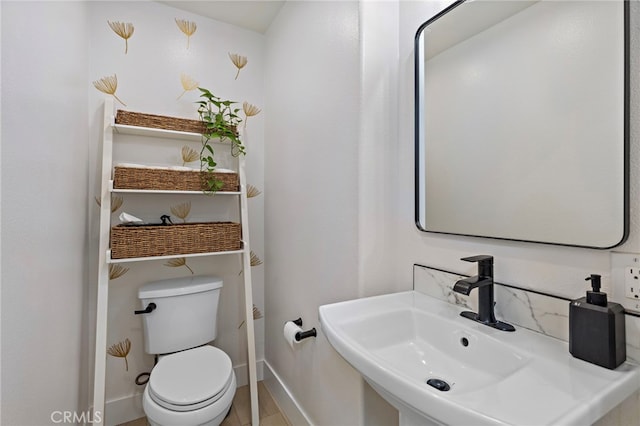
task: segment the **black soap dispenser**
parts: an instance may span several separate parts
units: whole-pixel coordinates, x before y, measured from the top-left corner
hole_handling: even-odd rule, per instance
[[[608,302],[606,293],[600,291],[601,283],[601,276],[593,274],[585,279],[591,281],[592,291],[587,291],[586,296],[570,302],[569,319],[569,351],[575,357],[609,369],[614,369],[626,360],[625,317],[623,306],[617,303]]]

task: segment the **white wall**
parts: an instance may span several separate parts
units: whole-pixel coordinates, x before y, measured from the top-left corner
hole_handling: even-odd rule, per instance
[[[411,279],[411,264],[418,263],[467,274],[473,273],[475,266],[459,260],[464,255],[486,253],[494,255],[496,280],[567,297],[578,297],[586,287],[584,278],[592,273],[602,274],[604,286],[611,287],[610,251],[493,240],[422,233],[415,228],[413,207],[414,199],[413,185],[401,184],[413,180],[413,39],[418,26],[444,5],[437,3],[411,2],[400,2],[400,126],[399,139],[406,142],[399,147],[397,185],[399,189],[396,199],[390,201],[399,207],[393,218],[397,237],[394,266],[394,275],[407,284]],[[629,241],[614,251],[636,252],[640,250],[638,239],[640,228],[634,218],[639,200],[637,185],[631,184],[631,232]],[[637,124],[631,119],[631,181],[637,180],[636,167],[640,144]],[[634,72],[632,67],[631,98],[632,103],[631,118],[638,107],[638,80],[633,78]],[[637,43],[638,22],[634,22],[632,32]]]
[[[256,88],[264,81],[263,112],[251,126],[265,126],[265,274],[266,360],[282,379],[313,424],[370,424],[366,401],[373,399],[357,373],[336,354],[322,334],[292,352],[282,337],[282,324],[301,315],[307,327],[318,327],[317,308],[323,304],[367,295],[410,289],[412,264],[416,262],[464,273],[473,273],[472,267],[458,261],[464,255],[485,252],[495,254],[497,280],[563,294],[582,293],[584,276],[594,272],[609,277],[609,252],[426,234],[417,231],[413,218],[413,38],[416,28],[444,5],[440,2],[288,2],[267,34],[263,52],[249,33],[242,45],[264,55],[262,72],[251,78]],[[95,169],[88,187],[86,157],[92,166],[97,159],[98,121],[101,96],[89,82],[127,66],[124,56],[115,71],[99,58],[102,52],[93,50],[85,34],[109,44],[119,53],[123,43],[105,26],[105,19],[124,20],[133,14],[153,28],[154,19],[172,19],[191,15],[155,5],[152,11],[120,5],[107,16],[106,3],[93,5],[91,22],[83,2],[38,3],[2,1],[2,10],[2,271],[2,424],[47,424],[52,410],[79,410],[86,409],[89,342],[91,314],[82,311],[95,300],[87,297],[89,282],[86,229],[87,209],[94,209]],[[169,106],[158,97],[175,100],[175,95],[143,91],[161,69],[138,71],[134,84],[123,82],[119,92],[134,110],[183,114],[187,104]],[[632,121],[632,226],[630,240],[620,251],[640,251],[640,226],[637,217],[639,125]],[[638,114],[638,81],[632,81],[632,117]],[[639,42],[638,21],[634,20],[632,53]],[[632,55],[632,77],[640,67],[638,55]],[[230,36],[215,40],[227,42],[240,33],[228,28]],[[259,248],[260,234],[252,229],[252,243]],[[139,32],[133,38],[129,49],[136,49]],[[251,166],[260,175],[261,161]],[[215,33],[214,23],[202,25]],[[211,86],[212,76],[201,78]],[[175,84],[169,77],[160,84]],[[85,119],[88,110],[91,128]]]
[[[118,78],[117,95],[127,106],[116,103],[116,109],[197,119],[198,91],[190,91],[178,98],[183,91],[179,76],[184,72],[221,98],[236,101],[243,119],[242,102],[246,101],[261,108],[262,112],[248,120],[243,141],[247,149],[246,164],[247,182],[263,191],[263,125],[266,112],[263,93],[264,69],[264,35],[150,1],[130,2],[89,2],[89,78],[83,82],[89,96],[90,138],[90,179],[88,205],[90,217],[91,271],[89,278],[92,290],[96,288],[99,209],[93,198],[100,194],[100,166],[103,93],[93,88],[91,82],[105,76],[116,74]],[[107,347],[128,338],[132,343],[126,372],[123,359],[107,356],[106,398],[108,403],[106,410],[107,422],[127,421],[123,407],[136,408],[141,416],[139,400],[131,397],[141,394],[144,388],[133,383],[137,375],[151,370],[154,358],[144,352],[141,318],[132,313],[141,306],[136,293],[145,282],[161,279],[187,276],[192,273],[184,267],[172,268],[165,266],[165,261],[151,261],[124,264],[130,271],[109,283],[109,303]],[[190,258],[186,261],[196,275],[215,274],[224,279],[219,308],[218,333],[215,344],[229,355],[240,376],[246,368],[246,327],[242,326],[244,315],[243,283],[239,255]],[[170,207],[190,200],[192,207],[188,222],[226,220],[239,221],[237,197],[197,197],[177,195],[125,195],[123,207],[112,215],[112,221],[118,222],[117,216],[124,211],[151,222],[157,222],[161,214],[170,213]],[[184,144],[144,138],[117,137],[114,147],[114,162],[130,162],[148,164],[181,165],[180,150]],[[260,258],[264,258],[263,244],[262,205],[264,196],[249,199],[249,213],[251,248]],[[109,28],[107,20],[133,23],[135,29],[126,54],[124,41]],[[254,304],[263,312],[263,266],[256,266],[252,271]],[[198,26],[187,47],[187,39],[174,22],[176,18],[195,22]],[[255,322],[257,360],[263,359],[264,348],[263,319]],[[236,70],[227,53],[237,53],[247,57],[248,61],[236,80]],[[216,159],[224,159],[229,150],[222,146],[216,147]],[[219,160],[220,167],[234,167],[234,161],[227,155],[228,163]],[[199,151],[200,142],[186,144]],[[92,292],[91,307],[95,308],[95,297]],[[247,384],[239,379],[239,385]]]
[[[359,204],[359,296],[369,296],[393,291],[400,284],[393,278],[393,258],[388,254],[395,241],[395,233],[388,221],[398,207],[389,201],[397,192],[397,182],[391,176],[398,174],[396,170],[398,147],[406,142],[398,138],[398,103],[399,7],[396,1],[373,2],[359,1],[361,97],[360,105],[359,170],[358,192]]]
[[[495,258],[495,276],[497,281],[516,285],[566,297],[581,297],[586,289],[585,277],[592,273],[600,274],[613,300],[623,299],[617,282],[613,280],[614,275],[612,268],[617,262],[616,252],[626,252],[639,253],[640,225],[636,219],[640,200],[638,181],[640,150],[640,125],[632,118],[637,116],[640,105],[640,81],[636,77],[640,68],[640,58],[637,54],[640,41],[640,22],[638,18],[638,2],[631,2],[631,85],[630,89],[631,103],[630,118],[631,168],[630,173],[631,189],[630,216],[631,220],[630,235],[626,243],[614,250],[600,250],[554,246],[537,244],[431,234],[419,232],[414,224],[414,188],[411,184],[413,177],[413,40],[417,27],[445,5],[439,2],[422,2],[400,1],[400,50],[399,73],[400,118],[398,139],[404,142],[400,145],[395,169],[401,171],[393,177],[399,193],[389,201],[399,208],[392,214],[393,228],[397,237],[393,253],[393,274],[408,290],[411,286],[412,264],[417,263],[469,275],[474,275],[476,266],[459,261],[461,257],[474,254],[492,254]],[[636,418],[638,393],[606,417],[608,424],[624,425],[629,418]],[[629,342],[636,347],[639,342]]]
[[[284,322],[302,316],[305,329],[318,326],[318,305],[358,297],[358,221],[359,53],[358,4],[354,2],[287,2],[267,33],[265,85],[268,113],[266,118],[265,189],[265,270],[266,360],[291,392],[312,423],[325,425],[360,424],[361,386],[357,373],[340,358],[322,334],[291,351],[282,334]]]
[[[90,403],[93,362],[98,211],[94,198],[98,194],[103,95],[90,84],[103,76],[118,74],[118,94],[127,104],[128,110],[196,118],[195,91],[176,99],[182,90],[179,77],[183,71],[220,96],[251,103],[263,109],[263,35],[152,2],[2,2],[2,142],[2,285],[2,424],[50,424],[53,410],[82,413]],[[125,399],[142,391],[132,380],[152,365],[152,358],[143,353],[140,319],[132,315],[137,306],[136,289],[147,280],[189,274],[186,269],[166,268],[160,261],[135,264],[124,277],[111,283],[109,345],[129,337],[133,344],[127,373],[120,358],[108,357],[108,399]],[[246,363],[245,327],[239,327],[244,317],[239,257],[210,261],[199,259],[188,262],[197,273],[220,273],[225,275],[218,343],[231,356],[235,366]],[[251,118],[245,132],[248,181],[259,189],[263,189],[263,113]],[[263,259],[262,196],[249,200],[252,249]],[[107,25],[107,20],[133,22],[136,28],[125,56],[124,43]],[[178,30],[174,18],[194,20],[199,25],[187,52],[186,37]],[[254,303],[264,312],[262,266],[253,269]],[[227,52],[243,54],[250,60],[238,78]],[[256,321],[257,359],[263,358],[263,320]],[[163,149],[146,148],[150,158]],[[181,201],[165,200],[162,209]]]
[[[356,94],[355,84],[345,87],[333,81],[333,73],[342,73],[343,81],[357,71],[346,72],[342,49],[329,55],[317,42],[324,39],[329,47],[336,34],[311,24],[320,17],[336,16],[314,4],[287,4],[270,30],[267,39],[267,98],[270,113],[266,129],[266,175],[268,194],[265,216],[267,251],[266,282],[266,360],[281,378],[311,422],[317,424],[373,424],[375,397],[327,346],[322,333],[315,342],[292,352],[281,337],[283,321],[302,315],[309,326],[316,325],[317,305],[363,296],[412,289],[412,264],[419,263],[472,275],[474,267],[458,260],[465,255],[487,253],[496,256],[496,280],[566,296],[580,296],[585,288],[584,277],[591,273],[603,274],[605,285],[611,286],[611,253],[606,251],[430,234],[419,232],[414,224],[413,43],[417,27],[447,5],[448,1],[409,1],[365,2],[359,4],[359,22],[359,47],[350,54],[360,57],[360,97],[359,152],[352,154],[342,142],[343,132],[334,133],[327,148],[322,127],[314,127],[318,120],[326,124],[334,108],[324,107],[324,101],[340,90],[342,100]],[[304,191],[310,182],[330,183],[324,173],[329,160],[333,172],[352,185],[356,179],[348,168],[336,166],[336,161],[344,159],[353,166],[358,163],[358,186],[344,189],[358,194],[357,214],[352,211],[356,207],[342,200],[342,187],[332,187],[331,197],[314,185],[312,191]],[[340,235],[324,225],[328,219],[322,213],[335,206],[341,207],[332,220],[349,221],[354,213],[359,226],[358,234],[341,232],[345,242],[357,237],[359,247],[327,250],[325,244]],[[637,167],[632,167],[631,235],[627,243],[616,250],[623,252],[639,251],[640,227],[635,217],[638,202]],[[350,270],[351,279],[359,282],[357,289],[344,275],[335,279],[335,256],[344,254],[347,249],[357,251],[358,270]],[[632,164],[638,165],[639,128],[631,121]],[[639,105],[638,81],[632,81],[632,118]],[[638,22],[633,22],[632,40],[635,46],[638,42]],[[632,56],[632,71],[638,68],[638,57]],[[308,82],[306,87],[291,86],[304,79]],[[307,102],[309,92],[313,94],[315,103]],[[357,131],[349,126],[341,126],[340,130]],[[389,420],[389,410],[382,410],[382,415]]]
[[[50,424],[52,411],[74,410],[78,412],[86,408],[88,390],[87,363],[88,354],[86,313],[87,271],[86,205],[87,191],[87,80],[86,4],[78,2],[3,2],[2,7],[2,269],[2,416],[0,423],[10,425],[35,425]]]

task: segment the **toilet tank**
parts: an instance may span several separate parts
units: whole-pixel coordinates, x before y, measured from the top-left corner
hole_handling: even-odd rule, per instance
[[[147,283],[139,289],[138,296],[144,309],[152,302],[157,307],[149,313],[141,314],[143,322],[145,351],[150,354],[163,354],[188,349],[205,344],[214,340],[217,334],[217,315],[220,290],[223,285],[222,279],[215,276],[193,276],[181,278],[162,280]]]

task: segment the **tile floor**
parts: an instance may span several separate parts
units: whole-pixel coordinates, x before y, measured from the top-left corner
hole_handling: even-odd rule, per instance
[[[259,410],[260,426],[291,426],[290,422],[279,409],[268,391],[262,382],[258,382]],[[247,426],[251,424],[250,394],[248,385],[237,388],[232,407],[231,412],[220,426]],[[118,425],[121,426],[147,426],[146,418],[141,418],[136,420]]]

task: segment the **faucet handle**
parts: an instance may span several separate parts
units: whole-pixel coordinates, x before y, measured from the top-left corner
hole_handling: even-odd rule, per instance
[[[478,276],[483,277],[493,277],[493,256],[487,255],[477,255],[475,256],[461,258],[461,260],[469,262],[478,262]]]
[[[475,256],[467,257],[459,259],[461,260],[469,262],[479,262],[493,264],[493,256],[489,255],[477,255]]]

